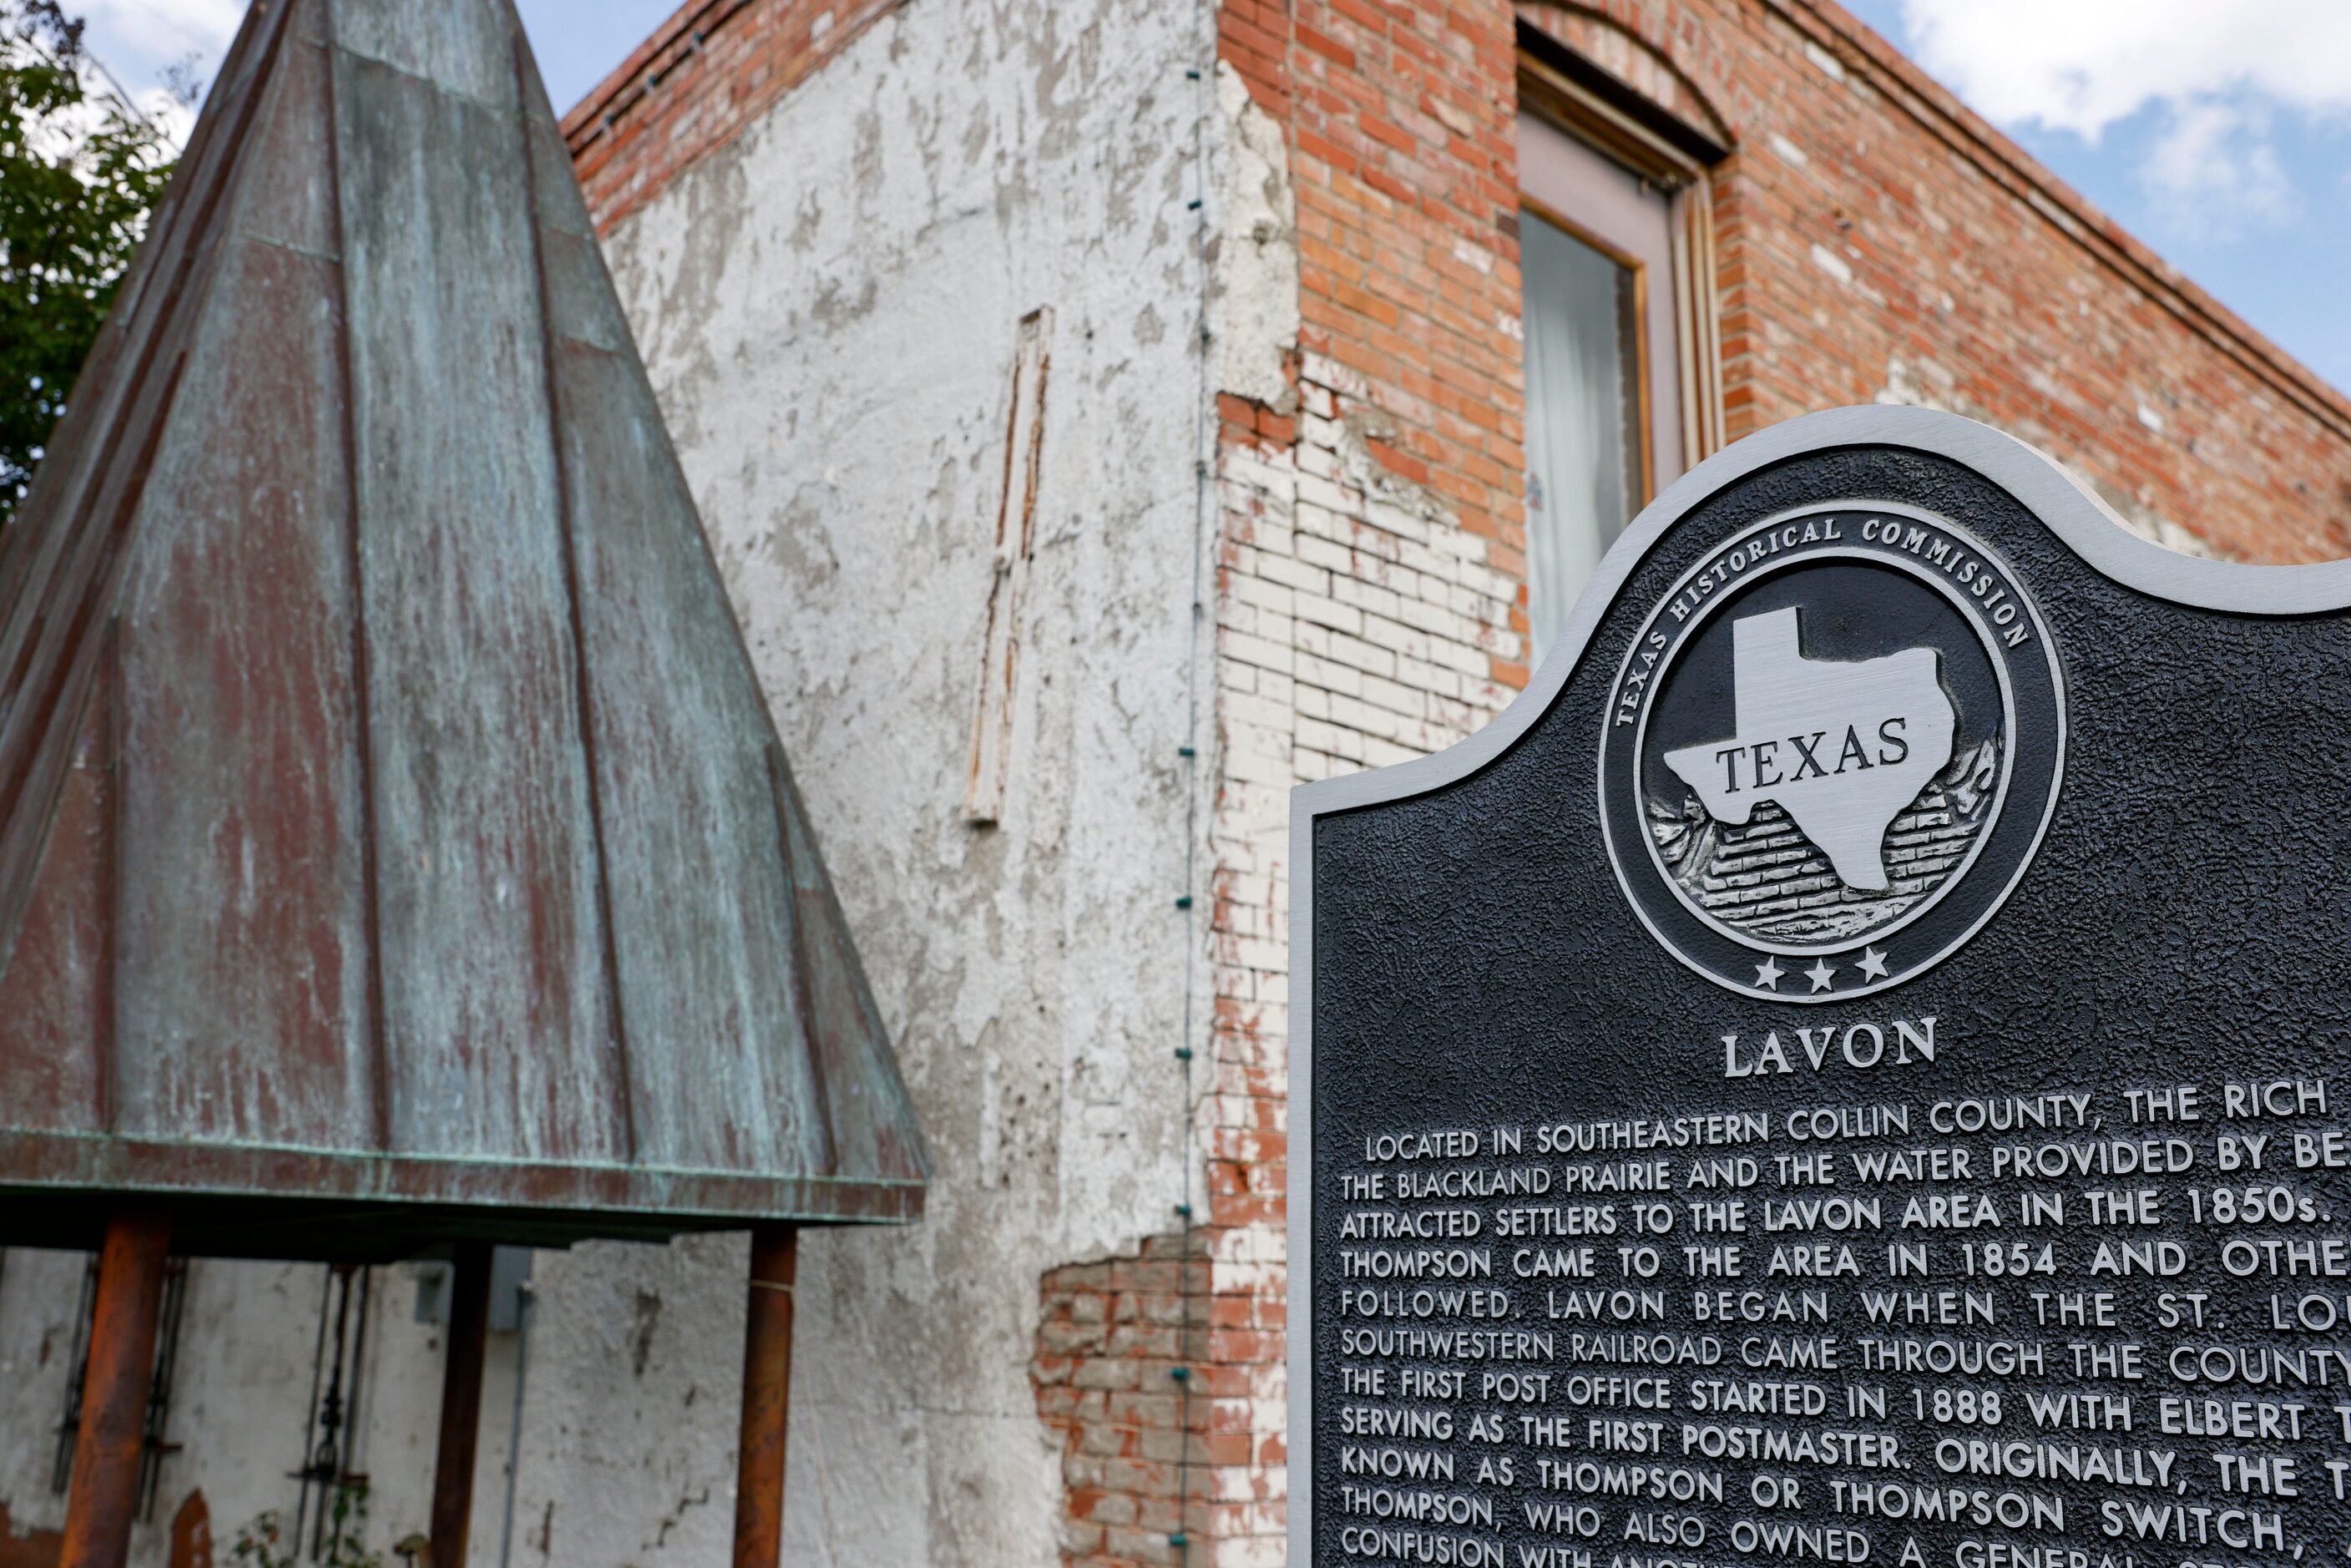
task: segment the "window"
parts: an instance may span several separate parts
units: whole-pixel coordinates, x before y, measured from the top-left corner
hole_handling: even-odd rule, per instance
[[[1711,282],[1713,247],[1699,154],[1660,137],[1561,72],[1522,58],[1522,111],[1518,123],[1526,403],[1528,612],[1536,662],[1558,641],[1578,597],[1610,545],[1642,506],[1721,441]]]

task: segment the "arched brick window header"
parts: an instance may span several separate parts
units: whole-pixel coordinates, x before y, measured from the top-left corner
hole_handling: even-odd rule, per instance
[[[1515,5],[1521,54],[1574,80],[1699,163],[1710,163],[1728,154],[1736,140],[1726,120],[1689,76],[1646,41],[1592,8],[1553,3],[1522,3]]]

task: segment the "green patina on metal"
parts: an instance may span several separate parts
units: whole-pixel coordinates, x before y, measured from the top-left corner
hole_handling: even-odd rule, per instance
[[[388,1256],[458,1234],[541,1243],[785,1221],[917,1218],[929,1163],[912,1108],[589,222],[559,131],[507,0],[259,0],[248,16],[26,504],[0,543],[0,1241],[90,1245],[113,1195],[170,1194],[185,1249],[323,1258]]]

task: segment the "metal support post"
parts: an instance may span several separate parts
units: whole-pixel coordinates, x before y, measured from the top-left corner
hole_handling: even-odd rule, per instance
[[[152,1205],[123,1207],[110,1220],[102,1246],[89,1357],[59,1568],[121,1568],[127,1559],[137,1498],[170,1236],[169,1210]]]
[[[734,1568],[778,1568],[781,1549],[797,1243],[797,1228],[772,1224],[752,1231],[734,1556]]]
[[[465,1568],[488,1320],[493,1247],[486,1242],[459,1242],[455,1248],[431,1521],[431,1545],[434,1568]]]

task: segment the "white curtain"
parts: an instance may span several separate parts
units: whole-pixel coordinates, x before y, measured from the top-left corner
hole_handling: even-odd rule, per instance
[[[1627,267],[1529,212],[1521,227],[1527,381],[1526,434],[1528,466],[1529,610],[1535,662],[1550,648],[1602,555],[1628,517],[1636,483],[1637,408],[1631,338],[1633,277]]]

